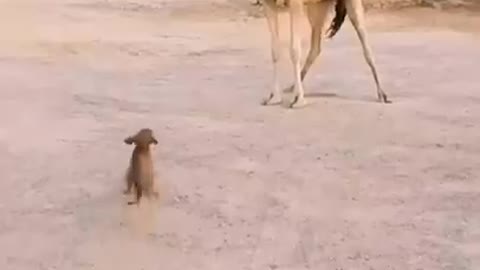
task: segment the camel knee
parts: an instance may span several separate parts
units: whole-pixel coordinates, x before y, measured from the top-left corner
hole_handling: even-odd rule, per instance
[[[274,46],[271,51],[271,56],[273,63],[277,63],[279,60],[280,56],[279,49],[275,46]]]
[[[292,62],[296,63],[300,61],[301,55],[299,46],[295,44],[293,44],[290,49],[290,57],[292,61]]]
[[[311,61],[313,63],[314,60],[320,55],[321,51],[321,46],[316,46],[312,48],[309,54],[307,59]]]

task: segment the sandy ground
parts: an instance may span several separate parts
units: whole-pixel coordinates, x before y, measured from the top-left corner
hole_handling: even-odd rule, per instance
[[[394,104],[376,104],[374,86],[349,22],[336,38],[327,43],[324,53],[305,83],[311,105],[296,111],[277,106],[265,107],[258,105],[270,87],[271,73],[268,32],[264,20],[247,16],[245,12],[210,1],[156,1],[0,0],[0,167],[2,172],[0,210],[0,270],[46,269],[211,270],[259,269],[448,270],[480,269],[480,86],[479,14],[414,10],[389,13],[369,12],[370,38],[385,86]],[[162,201],[135,207],[126,207],[122,179],[132,148],[121,141],[143,126],[153,128],[160,142],[153,151]],[[290,80],[288,53],[285,49],[284,84]]]

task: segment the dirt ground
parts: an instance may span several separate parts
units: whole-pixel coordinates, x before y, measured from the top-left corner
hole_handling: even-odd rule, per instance
[[[480,94],[479,90],[480,50],[480,15],[463,11],[442,12],[423,9],[368,13],[370,39],[386,90],[394,103],[387,105],[376,103],[374,85],[362,57],[360,47],[349,23],[331,40],[305,82],[310,105],[297,111],[278,106],[264,107],[259,104],[270,88],[272,71],[267,28],[263,18],[252,18],[236,7],[227,7],[217,0],[150,1],[64,0],[1,0],[0,5],[0,158],[2,198],[0,202],[0,270],[42,269],[164,270],[265,269],[440,270],[480,269]],[[127,208],[123,177],[132,148],[122,140],[144,126],[155,130],[159,143],[154,149],[161,201]],[[285,86],[290,79],[288,51],[285,46],[282,75]],[[284,46],[289,37],[283,34]]]

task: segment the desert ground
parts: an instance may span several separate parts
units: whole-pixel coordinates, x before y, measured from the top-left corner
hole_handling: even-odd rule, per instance
[[[374,84],[349,21],[334,39],[327,41],[323,52],[305,82],[309,105],[300,109],[259,105],[271,87],[272,77],[269,36],[265,19],[250,14],[250,4],[216,0],[138,1],[103,0],[1,0],[0,7],[0,159],[2,197],[0,201],[0,270],[62,269],[137,270],[335,269],[340,270],[480,270],[480,13],[462,10],[409,9],[393,11],[372,11],[367,14],[370,40],[384,86],[393,104],[377,104]],[[153,149],[160,200],[143,202],[139,207],[127,206],[123,178],[132,149],[122,140],[144,126],[153,129],[159,142]],[[282,84],[291,82],[287,32],[283,32]],[[308,45],[308,29],[306,25],[304,46]]]

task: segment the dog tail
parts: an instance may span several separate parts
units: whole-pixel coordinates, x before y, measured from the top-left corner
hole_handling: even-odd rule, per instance
[[[335,9],[335,16],[332,21],[327,33],[328,38],[332,38],[339,30],[344,22],[347,13],[345,1],[349,1],[350,0],[336,0]]]

